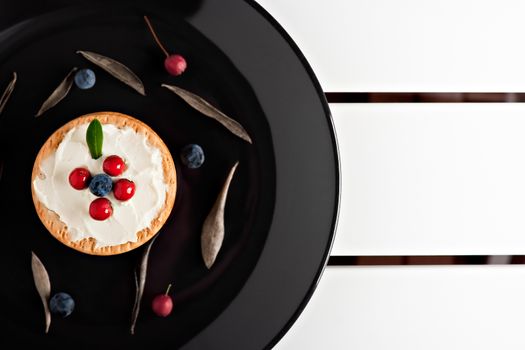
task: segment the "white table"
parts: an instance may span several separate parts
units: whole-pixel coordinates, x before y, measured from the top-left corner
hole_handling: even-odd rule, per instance
[[[340,148],[342,168],[342,197],[340,217],[332,254],[340,256],[519,255],[525,252],[525,105],[518,103],[338,103],[331,106]],[[311,64],[326,92],[495,92],[512,93],[525,91],[525,2],[518,0],[324,0],[259,0],[295,40]],[[399,266],[328,266],[314,295],[297,322],[276,347],[280,349],[405,349],[496,349],[525,347],[525,334],[521,321],[525,306],[525,265],[481,265]]]

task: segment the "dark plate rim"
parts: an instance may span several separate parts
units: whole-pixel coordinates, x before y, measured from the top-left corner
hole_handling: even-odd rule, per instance
[[[340,154],[335,127],[329,105],[320,83],[313,69],[297,44],[278,21],[273,16],[254,0],[244,0],[251,6],[269,22],[274,27],[289,45],[301,62],[307,72],[322,103],[326,119],[330,126],[331,139],[334,152],[334,157],[336,161],[336,181],[335,185],[337,196],[335,200],[335,207],[331,227],[331,231],[328,244],[325,248],[325,255],[323,263],[319,266],[315,278],[306,294],[293,315],[291,316],[286,324],[276,336],[268,343],[267,348],[273,348],[284,336],[290,329],[297,320],[306,307],[317,287],[327,264],[335,238],[336,230],[339,217],[341,194],[341,179]]]

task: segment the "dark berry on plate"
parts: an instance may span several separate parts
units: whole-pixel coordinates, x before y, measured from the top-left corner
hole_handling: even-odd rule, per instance
[[[189,168],[194,169],[199,168],[203,163],[205,159],[203,149],[199,145],[195,144],[189,144],[184,146],[182,150],[180,155],[182,163]]]
[[[96,220],[101,221],[108,219],[113,213],[113,209],[110,201],[106,198],[98,198],[91,202],[89,209],[89,213],[92,218]]]
[[[169,315],[171,312],[173,307],[173,303],[172,299],[168,294],[171,287],[171,283],[164,294],[157,295],[152,301],[152,309],[155,314],[161,317],[165,317]]]
[[[76,73],[74,77],[74,81],[77,87],[84,90],[92,88],[95,85],[96,81],[96,77],[94,72],[90,69],[81,69]]]
[[[118,176],[122,174],[125,170],[126,169],[126,165],[123,159],[120,157],[116,155],[111,155],[106,158],[103,163],[103,169],[105,173],[111,176]]]
[[[89,185],[89,188],[91,192],[95,195],[99,197],[103,197],[110,193],[112,189],[112,181],[111,177],[105,174],[96,174],[92,179]]]
[[[70,173],[69,178],[69,182],[71,186],[75,189],[80,190],[84,189],[88,187],[91,179],[91,176],[90,171],[84,168],[76,168]]]
[[[134,182],[127,179],[118,179],[113,186],[113,192],[116,199],[122,201],[126,201],[132,198],[135,192],[135,186]]]
[[[166,58],[164,62],[165,69],[166,69],[168,73],[174,76],[178,76],[182,74],[186,69],[187,65],[186,61],[183,56],[176,54],[174,54],[167,57]]]
[[[62,317],[66,317],[70,315],[74,311],[75,303],[73,299],[68,293],[61,292],[52,296],[49,302],[50,311],[54,314],[60,315]]]

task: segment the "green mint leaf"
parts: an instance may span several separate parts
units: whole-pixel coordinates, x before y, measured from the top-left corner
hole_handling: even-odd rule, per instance
[[[103,134],[102,126],[100,122],[95,118],[89,125],[86,134],[86,141],[89,148],[90,153],[93,159],[97,159],[102,156]]]

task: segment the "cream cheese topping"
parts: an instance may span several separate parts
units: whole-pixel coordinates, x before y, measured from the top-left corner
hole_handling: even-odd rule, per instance
[[[77,241],[91,237],[96,240],[96,248],[123,244],[129,242],[136,242],[138,232],[150,226],[151,222],[159,213],[165,203],[167,187],[164,178],[162,155],[159,149],[149,144],[145,135],[138,133],[130,127],[120,128],[110,124],[103,124],[103,156],[96,160],[92,159],[86,141],[86,131],[89,124],[83,124],[69,130],[55,152],[41,162],[40,169],[42,176],[37,176],[33,183],[37,197],[48,209],[56,213],[67,227],[72,241]],[[136,186],[135,194],[130,200],[123,202],[116,200],[112,193],[105,196],[111,201],[113,208],[113,215],[105,221],[96,221],[89,216],[89,205],[96,197],[88,189],[76,190],[69,184],[69,173],[77,167],[87,168],[93,176],[103,172],[102,165],[105,158],[110,155],[118,155],[126,161],[127,168],[121,176],[111,178],[115,181],[120,178],[125,178],[134,182]]]

